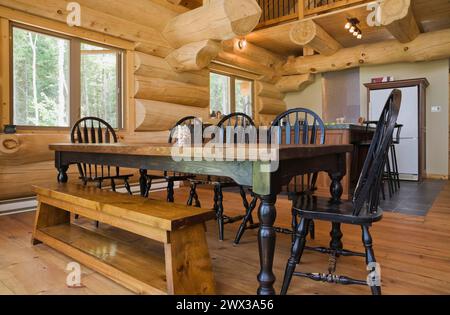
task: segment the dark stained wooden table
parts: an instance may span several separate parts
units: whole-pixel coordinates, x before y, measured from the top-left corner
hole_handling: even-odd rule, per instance
[[[265,295],[276,294],[273,285],[275,281],[273,270],[273,263],[276,239],[274,224],[276,217],[276,199],[283,186],[289,183],[294,176],[314,172],[324,171],[328,173],[331,179],[330,193],[333,199],[340,200],[343,191],[341,181],[346,172],[346,154],[352,152],[352,145],[280,145],[279,150],[279,167],[272,172],[268,172],[264,169],[269,166],[270,162],[257,159],[253,160],[246,154],[244,160],[222,161],[199,160],[185,161],[176,161],[171,157],[172,145],[164,144],[130,144],[118,143],[116,144],[51,144],[50,149],[55,151],[55,166],[58,171],[58,182],[68,182],[67,170],[71,164],[80,163],[99,164],[140,169],[140,177],[141,191],[145,188],[145,175],[148,170],[165,170],[196,174],[223,176],[231,178],[241,185],[253,187],[253,191],[258,195],[261,201],[258,213],[260,224],[258,240],[260,260],[260,271],[257,277],[259,283],[258,294]],[[330,245],[333,248],[342,248],[340,224],[333,224],[331,232],[332,238]]]

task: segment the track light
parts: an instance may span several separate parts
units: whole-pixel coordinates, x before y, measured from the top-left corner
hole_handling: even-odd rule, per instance
[[[361,22],[356,18],[347,18],[347,22],[344,27],[345,29],[349,31],[350,35],[351,34],[358,39],[361,39],[362,37],[362,33],[360,29],[358,28],[358,24]]]

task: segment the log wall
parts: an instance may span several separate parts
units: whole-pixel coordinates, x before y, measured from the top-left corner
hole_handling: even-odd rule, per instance
[[[179,23],[172,23],[170,28],[164,29],[173,19],[187,11],[166,1],[134,0],[130,2],[125,0],[109,1],[79,0],[82,10],[81,27],[69,27],[66,23],[68,0],[0,0],[0,81],[1,125],[11,123],[9,112],[10,105],[9,90],[9,79],[8,32],[10,22],[17,22],[120,48],[126,51],[125,89],[126,99],[124,110],[126,121],[125,128],[118,133],[121,142],[167,142],[168,129],[183,116],[194,115],[207,119],[209,115],[209,70],[189,70],[204,66],[205,60],[215,56],[215,47],[220,48],[219,56],[215,57],[223,65],[251,73],[256,82],[266,82],[272,91],[265,89],[262,95],[255,94],[256,112],[255,120],[262,123],[270,122],[277,113],[286,109],[281,96],[274,85],[279,78],[275,73],[286,60],[252,44],[248,52],[239,52],[229,43],[222,46],[222,40],[231,38],[232,33],[243,30],[230,29],[223,33],[215,29],[213,42],[208,42],[208,31],[198,40],[205,40],[209,48],[196,55],[196,50],[190,49],[189,43],[182,42],[186,37],[178,38],[173,31]],[[32,195],[30,186],[36,184],[44,185],[56,181],[53,152],[48,150],[48,144],[55,142],[69,142],[68,130],[50,130],[20,129],[16,136],[4,138],[0,143],[0,200]],[[234,5],[254,11],[250,0],[233,1]],[[76,181],[76,169],[72,168],[69,177]],[[246,15],[231,17],[245,20]],[[250,19],[260,19],[251,14]]]

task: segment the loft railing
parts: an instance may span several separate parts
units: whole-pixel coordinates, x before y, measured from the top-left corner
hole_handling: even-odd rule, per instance
[[[258,28],[266,27],[272,25],[280,23],[298,19],[298,0],[256,0],[262,9],[262,13],[260,21]]]
[[[361,0],[303,0],[304,4],[304,8],[303,12],[305,16],[310,15],[323,13],[344,7],[355,4],[361,3],[369,1]]]
[[[366,2],[370,2],[367,0],[256,0],[262,9],[262,13],[260,22],[256,28],[262,28],[285,22],[301,19],[306,16],[317,15],[355,4]]]

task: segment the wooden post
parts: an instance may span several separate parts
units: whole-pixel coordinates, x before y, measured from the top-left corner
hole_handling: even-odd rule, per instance
[[[393,36],[401,43],[406,43],[415,39],[420,33],[418,25],[414,17],[411,4],[411,0],[385,0],[380,4],[381,14],[381,24],[386,27]]]

